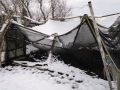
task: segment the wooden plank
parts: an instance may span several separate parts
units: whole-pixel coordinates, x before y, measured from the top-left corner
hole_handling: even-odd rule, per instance
[[[91,2],[88,2],[89,7],[91,14],[93,22],[93,23],[95,30],[97,40],[100,51],[103,62],[103,63],[105,70],[108,82],[110,89],[110,90],[114,90],[112,89],[112,85],[109,73],[108,69],[106,64],[108,64],[106,62],[105,53],[103,49],[102,43],[101,40],[99,33],[98,26],[97,28],[97,23],[96,23],[94,14]]]

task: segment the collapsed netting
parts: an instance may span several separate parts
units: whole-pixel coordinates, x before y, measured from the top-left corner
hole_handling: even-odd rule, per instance
[[[118,17],[114,24],[110,27],[107,34],[106,35],[102,35],[102,38],[107,50],[109,53],[111,57],[114,62],[117,69],[120,69],[120,54],[119,56],[120,50],[120,17]]]
[[[99,49],[94,47],[97,47],[97,43],[95,38],[92,33],[94,33],[94,31],[92,32],[89,28],[89,27],[85,21],[84,22],[80,22],[82,23],[69,32],[65,34],[58,36],[57,35],[55,40],[56,42],[54,46],[55,48],[54,50],[56,51],[56,48],[60,48],[71,49],[75,49],[77,50],[82,48],[93,49]],[[27,38],[27,42],[31,43],[34,47],[41,48],[44,50],[49,50],[52,49],[48,47],[51,47],[53,40],[49,39],[50,36],[36,31],[30,30],[27,28],[25,28],[21,26],[17,26],[21,32],[25,35],[26,35]]]
[[[102,68],[103,66],[99,50],[96,38],[96,35],[93,27],[92,20],[90,19],[86,16],[84,16],[79,25],[72,30],[67,33],[62,35],[56,36],[55,43],[53,51],[54,52],[61,55],[61,57],[65,57],[67,58],[66,62],[73,64],[76,66],[80,66],[81,64],[84,66],[91,68]],[[119,47],[120,47],[119,41],[120,37],[119,33],[120,25],[119,19],[118,17],[118,21],[115,22],[113,26],[108,29],[105,28],[99,25],[98,26],[100,35],[106,48],[107,48],[106,50],[108,51],[113,59],[113,60],[118,61],[119,61],[120,56],[119,58],[118,56],[117,60],[114,55],[114,51],[115,53],[119,53],[120,49]],[[19,25],[16,25],[16,26],[26,37],[27,38],[26,41],[28,44],[32,44],[32,45],[40,50],[46,51],[46,52],[51,50],[51,45],[52,47],[53,40],[51,40],[47,37],[51,37],[50,36],[24,27]],[[109,32],[105,33],[104,33],[102,32],[106,30]],[[116,66],[119,67],[119,65]]]
[[[97,42],[94,35],[93,36],[94,31],[91,31],[85,19],[83,19],[79,25],[69,32],[65,34],[58,36],[56,36],[55,43],[53,51],[54,52],[61,55],[62,58],[65,58],[64,62],[65,61],[66,63],[70,63],[75,66],[79,66],[82,65],[88,67],[97,67],[102,66],[102,61],[99,60],[102,58],[95,60],[97,59],[92,60],[94,59],[90,56],[93,56],[95,52],[96,54],[96,58],[100,57],[99,51],[98,47]],[[35,47],[40,49],[41,50],[46,51],[46,52],[51,50],[51,48],[53,41],[47,38],[50,36],[39,32],[38,32],[30,30],[27,28],[17,25],[15,26],[27,37],[26,42],[31,44]],[[101,62],[96,64],[92,65],[94,64],[90,61]],[[90,53],[93,50],[95,51],[92,53]],[[90,54],[89,57],[86,56]],[[88,53],[88,50],[90,52]],[[83,51],[82,53],[80,52]]]

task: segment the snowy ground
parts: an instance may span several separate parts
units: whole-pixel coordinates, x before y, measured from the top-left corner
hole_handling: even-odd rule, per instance
[[[0,90],[109,90],[108,82],[104,80],[97,78],[97,76],[90,76],[85,73],[85,71],[79,69],[65,64],[63,62],[57,61],[54,62],[49,64],[50,65],[46,65],[46,62],[30,62],[24,61],[18,62],[17,60],[17,63],[23,64],[31,67],[13,66],[9,66],[1,69],[0,74]],[[115,89],[113,90],[116,90],[116,88],[113,81],[113,84]]]

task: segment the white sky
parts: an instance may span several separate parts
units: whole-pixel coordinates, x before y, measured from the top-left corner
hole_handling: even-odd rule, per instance
[[[109,14],[116,13],[120,12],[119,10],[120,6],[120,0],[91,0],[95,15],[98,16],[106,15]],[[88,4],[89,0],[66,0],[68,5],[72,6],[73,8],[76,7],[81,7]],[[90,13],[89,9],[87,6],[82,9],[75,8],[74,11],[74,16],[77,15],[91,14]]]
[[[120,11],[119,9],[120,7],[119,3],[120,5],[120,0],[113,0],[115,1],[111,0],[91,0],[95,16],[100,16],[112,14],[117,13],[119,13]],[[84,5],[88,5],[89,0],[65,0],[67,1],[67,5],[73,7],[73,15],[71,16],[83,16],[85,14],[91,15],[90,12],[89,8],[90,7],[86,6],[85,7],[81,9],[75,7],[83,7]],[[103,18],[99,19],[97,19],[97,22],[102,25],[108,27],[112,25],[117,18],[119,15],[120,17],[120,14],[115,16]]]

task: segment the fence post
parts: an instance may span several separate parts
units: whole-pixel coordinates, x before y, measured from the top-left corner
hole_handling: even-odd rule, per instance
[[[54,47],[56,39],[56,36],[59,34],[56,33],[52,35],[54,36],[54,37],[51,48],[51,52],[53,52]]]
[[[113,90],[112,87],[111,81],[108,69],[107,64],[105,57],[105,52],[104,52],[102,44],[100,34],[99,36],[99,31],[97,25],[97,23],[96,23],[94,14],[91,2],[89,1],[88,3],[91,14],[92,18],[95,31],[98,44],[100,51],[103,63],[107,77],[108,82],[109,84],[110,90]]]

